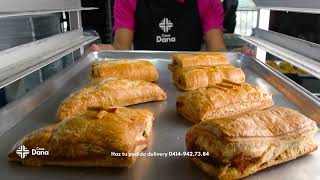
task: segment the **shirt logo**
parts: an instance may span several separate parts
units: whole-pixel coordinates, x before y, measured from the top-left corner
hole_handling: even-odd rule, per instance
[[[22,145],[16,150],[16,154],[22,159],[26,159],[24,158],[31,152],[23,145]]]
[[[167,18],[164,18],[159,24],[159,26],[162,30],[164,33],[168,33],[172,28],[173,27],[173,23]]]

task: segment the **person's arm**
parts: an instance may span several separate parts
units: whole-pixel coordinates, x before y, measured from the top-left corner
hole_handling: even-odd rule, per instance
[[[224,37],[223,32],[221,29],[213,29],[205,33],[205,39],[206,43],[207,51],[225,51],[226,49],[224,41]]]
[[[199,6],[199,10],[202,26],[203,31],[205,35],[205,39],[208,52],[209,51],[226,51],[224,40],[223,30],[224,12],[222,4],[220,0],[198,0]],[[250,56],[252,56],[256,53],[251,48],[243,47],[242,48],[238,48],[231,51],[240,52]],[[237,0],[233,0],[233,2],[237,3],[239,1]]]
[[[112,44],[95,44],[90,47],[87,51],[87,52],[103,50],[127,50],[131,49],[132,44],[133,40],[133,35],[135,27],[135,19],[136,0],[116,0],[114,6],[114,25],[113,29],[114,35],[114,40]]]
[[[206,45],[208,51],[225,51],[225,47],[223,33],[223,27],[224,13],[222,4],[220,0],[198,0],[199,11],[202,27],[203,32]]]
[[[114,49],[119,50],[130,50],[132,48],[133,36],[134,35],[132,31],[128,30],[129,29],[120,28],[115,31],[115,33],[113,45]]]
[[[113,29],[114,35],[114,40],[113,45],[115,49],[120,50],[130,50],[132,46],[134,30],[135,30],[135,15],[137,0],[116,0],[114,6],[114,25]]]

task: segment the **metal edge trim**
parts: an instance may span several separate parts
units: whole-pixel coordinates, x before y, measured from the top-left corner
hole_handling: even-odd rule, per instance
[[[261,39],[252,39],[256,37],[246,37],[242,36],[240,38],[251,44],[255,45],[276,56],[281,58],[286,61],[300,68],[316,77],[320,79],[320,73],[315,69],[313,68],[317,67],[317,65],[311,64],[307,66],[298,61],[310,62],[311,63],[318,63],[316,64],[320,65],[320,63],[317,62],[309,58],[285,48],[277,45],[265,40]],[[288,56],[290,55],[282,52],[284,51],[291,52],[289,53],[293,55],[292,56]],[[265,44],[269,44],[275,47],[269,47]],[[260,41],[265,41],[263,42],[258,42]]]
[[[320,99],[316,96],[295,82],[279,72],[275,70],[270,66],[260,61],[255,58],[252,59],[256,60],[254,62],[259,66],[254,66],[259,69],[255,71],[262,76],[265,76],[265,80],[269,83],[286,97],[287,97],[290,102],[298,108],[308,117],[317,122],[318,127],[320,127]],[[308,107],[302,107],[304,103],[308,103]],[[292,94],[298,95],[292,98]]]
[[[0,18],[14,17],[18,16],[22,16],[37,15],[48,14],[64,12],[82,11],[93,10],[97,10],[98,8],[93,7],[89,7],[87,8],[82,8],[66,9],[53,10],[39,11],[30,11],[20,12],[4,13],[0,13]]]
[[[39,86],[29,92],[24,96],[8,104],[0,109],[0,117],[7,117],[0,119],[0,137],[24,119],[22,118],[37,108],[40,105],[52,96],[60,89],[61,89],[64,84],[58,83],[67,78],[70,79],[78,73],[78,69],[84,69],[90,62],[85,60],[88,56],[93,58],[94,54],[90,54],[85,57],[82,57],[76,62],[70,66],[64,69],[60,72],[51,77]],[[23,111],[20,115],[21,118],[15,118],[14,114],[10,113],[16,108],[23,109]],[[28,102],[33,102],[33,107],[30,108],[28,105]],[[40,94],[39,92],[45,92]]]
[[[257,7],[264,9],[269,7],[270,8],[285,9],[284,11],[296,10],[307,11],[313,11],[314,9],[318,9],[319,12],[320,6],[320,1],[316,0],[254,0],[254,4],[255,3]]]
[[[125,53],[132,53],[130,52],[139,53],[149,54],[158,53],[162,54],[171,53],[188,53],[186,54],[193,53],[199,53],[199,51],[160,51],[144,50],[102,50],[98,51],[94,51],[98,53],[103,52],[108,52],[113,53],[111,52],[118,53],[120,52]],[[229,52],[217,51],[217,53],[234,54],[242,54],[239,52]],[[202,52],[205,53],[207,52]]]
[[[320,108],[320,98],[319,98],[312,93],[307,90],[303,87],[292,80],[286,76],[281,73],[277,71],[267,64],[264,63],[253,57],[252,57],[256,62],[257,63],[261,66],[266,69],[271,73],[277,77],[284,81],[293,88],[297,90],[303,94],[307,96]]]
[[[93,38],[85,42],[80,44],[79,46],[71,48],[62,53],[58,54],[58,55],[53,57],[46,61],[42,62],[41,63],[31,67],[23,71],[22,71],[15,76],[11,77],[8,79],[4,81],[4,83],[1,82],[0,84],[0,88],[2,88],[32,73],[42,68],[51,63],[52,63],[70,53],[71,53],[79,48],[91,43],[92,42],[98,39],[99,38]]]
[[[74,51],[75,50],[80,48],[98,39],[99,39],[99,37],[91,36],[85,36],[91,38],[87,39],[79,44],[64,50],[62,53],[60,50],[60,52],[52,56],[45,60],[38,63],[18,72],[13,75],[3,79],[3,80],[0,81],[0,88],[2,88],[13,82],[26,76],[33,72],[38,70],[43,67],[51,63],[68,54]],[[14,48],[14,49],[10,49],[6,52],[14,52],[15,49],[21,48],[28,46],[28,44],[17,47]]]
[[[319,9],[305,8],[299,8],[283,7],[278,7],[264,6],[266,7],[262,6],[258,6],[255,8],[260,9],[265,9],[275,11],[293,12],[304,13],[316,14],[320,14],[320,10]]]

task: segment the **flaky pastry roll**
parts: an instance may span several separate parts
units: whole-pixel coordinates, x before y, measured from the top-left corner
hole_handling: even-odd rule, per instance
[[[129,156],[129,153],[139,153],[147,147],[150,138],[154,116],[151,111],[144,109],[114,108],[108,109],[99,108],[89,110],[78,116],[74,116],[62,122],[36,130],[27,135],[14,145],[8,155],[9,161],[21,162],[23,165],[36,166],[52,165],[63,166],[94,167],[128,167],[133,165],[136,160],[137,156]],[[23,158],[19,157],[15,150],[22,148],[27,149],[30,153]],[[41,148],[41,153],[32,154],[34,150],[38,150]]]
[[[169,68],[172,72],[173,71],[178,68],[194,67],[205,66],[212,66],[217,65],[230,64],[229,60],[228,59],[223,53],[207,52],[203,52],[203,53],[180,54],[172,54],[172,64],[169,64]]]
[[[210,156],[195,157],[191,157],[191,160],[204,171],[213,176],[217,176],[221,180],[226,180],[239,179],[248,176],[261,170],[269,167],[292,160],[316,150],[318,146],[314,138],[318,128],[315,122],[301,114],[293,110],[285,108],[273,108],[265,110],[258,111],[221,119],[213,119],[199,123],[192,127],[188,132],[186,136],[186,141],[187,151],[196,152],[204,152]]]
[[[228,80],[233,82],[240,83],[245,81],[245,73],[239,68],[237,68],[231,65],[218,65],[216,66],[212,66],[185,68],[180,68],[176,69],[173,73],[173,79],[175,83],[175,84],[179,89],[187,91],[191,90],[195,90],[200,88],[204,88],[220,83],[224,80]]]
[[[149,82],[138,80],[134,80],[107,78],[99,78],[97,79],[93,79],[87,86],[72,94],[61,103],[58,109],[56,117],[60,121],[75,115],[80,114],[84,112],[90,107],[101,107],[108,108],[116,106],[125,106],[148,102],[155,101],[159,101],[166,100],[167,96],[165,92],[157,85]]]
[[[144,80],[150,82],[154,82],[158,80],[158,74],[157,70],[154,65],[150,62],[145,60],[133,60],[121,59],[123,60],[119,60],[99,61],[95,62],[91,65],[90,74],[92,78],[110,77],[122,79],[139,80]]]
[[[246,83],[236,83],[223,80],[223,82],[212,86],[208,88],[202,88],[194,91],[190,91],[182,94],[177,97],[176,107],[178,113],[188,120],[192,122],[196,123],[210,119],[222,118],[239,114],[256,110],[259,110],[267,108],[273,105],[272,94],[256,86]]]

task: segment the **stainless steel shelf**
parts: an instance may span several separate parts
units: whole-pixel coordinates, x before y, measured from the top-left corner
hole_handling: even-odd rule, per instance
[[[82,29],[76,30],[54,36],[41,40],[26,44],[0,52],[0,88],[4,87],[9,84],[49,64],[74,51],[98,39],[100,37],[90,36],[84,36]]]
[[[254,0],[255,3],[258,9],[268,9],[278,11],[300,12],[307,13],[314,13],[319,14],[320,12],[320,1],[318,0]]]
[[[81,8],[81,0],[29,0],[25,1],[17,0],[0,0],[0,12],[3,13],[7,12],[7,13],[12,12],[16,12],[37,11],[46,11],[50,10],[69,9],[76,9]]]
[[[274,11],[278,11],[293,12],[305,13],[314,14],[320,14],[320,9],[312,8],[301,8],[285,7],[280,7],[264,6],[266,7],[261,6],[257,6],[257,9],[266,9]]]
[[[262,29],[255,29],[255,36],[250,37],[246,37],[242,36],[241,38],[246,41],[261,48],[270,53],[294,65],[295,66],[300,68],[314,76],[320,79],[320,55],[319,53],[320,49],[320,45],[288,36],[278,33],[270,31],[260,30]]]
[[[45,14],[61,12],[82,11],[83,10],[93,10],[98,8],[85,8],[81,7],[81,0],[29,0],[25,1],[17,0],[0,0],[0,18],[18,16],[34,15]]]
[[[320,1],[316,0],[254,0],[256,6],[263,7],[284,7],[301,8],[315,8],[319,9],[320,7]]]
[[[56,13],[63,12],[69,12],[78,11],[91,10],[95,10],[99,8],[89,7],[87,8],[79,8],[65,9],[51,10],[47,10],[31,11],[14,12],[8,12],[0,13],[0,18],[12,17],[19,16],[37,15],[46,14]]]

